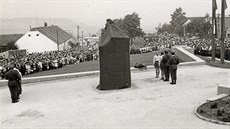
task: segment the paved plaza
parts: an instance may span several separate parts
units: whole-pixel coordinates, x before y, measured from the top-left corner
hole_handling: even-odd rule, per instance
[[[29,128],[33,129],[38,128],[57,129],[69,129],[76,128],[80,129],[89,128],[100,128],[107,129],[114,128],[118,129],[122,128],[141,129],[211,129],[229,129],[229,126],[211,123],[200,119],[194,114],[194,110],[208,98],[215,96],[217,92],[217,86],[220,84],[230,84],[230,69],[225,69],[212,67],[205,65],[199,65],[195,66],[181,66],[178,70],[178,80],[177,85],[170,85],[169,82],[164,82],[155,77],[155,73],[154,69],[140,70],[136,70],[131,72],[132,80],[132,88],[119,90],[107,91],[99,91],[95,88],[99,83],[99,77],[98,75],[45,82],[35,83],[23,84],[23,93],[19,103],[12,104],[8,87],[0,87],[0,128],[7,128],[11,129],[16,128]]]

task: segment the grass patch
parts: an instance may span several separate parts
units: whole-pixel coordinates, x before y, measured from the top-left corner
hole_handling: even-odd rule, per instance
[[[40,76],[53,75],[62,74],[73,73],[82,72],[91,71],[95,71],[99,70],[99,60],[93,60],[95,61],[90,61],[82,63],[76,64],[65,66],[62,68],[51,70],[44,71],[27,75],[23,77],[33,77]],[[148,53],[138,54],[130,55],[130,65],[132,68],[135,64],[136,63],[140,63],[148,65],[152,65],[153,55],[154,57],[154,52],[152,52]]]

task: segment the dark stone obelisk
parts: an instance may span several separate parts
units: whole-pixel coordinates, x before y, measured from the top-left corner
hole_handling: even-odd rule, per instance
[[[130,39],[119,27],[114,24],[112,20],[108,19],[107,20],[106,27],[104,28],[102,32],[99,46],[100,66],[100,82],[97,88],[101,90],[109,90],[127,88],[131,87],[130,63],[130,56],[129,45]]]

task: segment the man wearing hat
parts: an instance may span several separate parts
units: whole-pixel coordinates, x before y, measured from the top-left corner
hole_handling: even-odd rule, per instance
[[[168,63],[170,56],[168,53],[167,49],[165,52],[165,54],[162,59],[162,63],[164,66],[165,77],[164,81],[169,81],[169,64]]]
[[[161,52],[160,59],[161,60],[160,65],[160,70],[161,76],[161,80],[164,80],[165,76],[164,67],[164,63],[163,65],[162,61],[164,54],[164,52]]]
[[[8,85],[11,95],[12,103],[20,102],[19,101],[19,92],[18,94],[19,87],[19,83],[21,80],[21,76],[18,71],[14,69],[15,65],[14,63],[10,63],[9,68],[10,69],[6,74],[5,76],[8,81]]]
[[[171,73],[171,78],[172,82],[169,84],[176,84],[177,76],[177,66],[180,62],[179,63],[179,59],[176,55],[175,57],[175,52],[172,51],[171,54],[172,55],[169,59],[169,65]]]

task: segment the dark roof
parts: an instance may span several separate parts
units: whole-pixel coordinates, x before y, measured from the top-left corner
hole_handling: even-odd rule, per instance
[[[15,42],[17,41],[17,40],[23,36],[23,34],[9,34],[5,35],[0,35],[0,46],[7,46],[7,43],[12,42],[10,41]]]
[[[38,31],[50,39],[56,43],[57,43],[57,36],[58,38],[58,43],[60,44],[67,41],[68,40],[72,38],[72,36],[68,33],[60,28],[61,27],[55,26],[48,26],[44,27],[40,27],[32,28],[31,31]],[[58,37],[57,35],[58,32]]]

